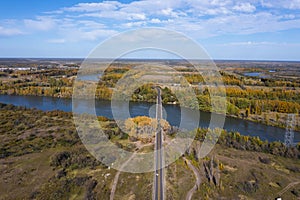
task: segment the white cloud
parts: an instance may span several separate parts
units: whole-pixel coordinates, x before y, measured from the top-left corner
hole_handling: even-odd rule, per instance
[[[129,22],[122,25],[127,28],[140,27],[146,24],[146,22],[140,21],[136,22]]]
[[[217,44],[214,46],[219,47],[232,47],[249,48],[260,48],[264,47],[265,48],[267,47],[272,48],[276,48],[280,47],[284,48],[288,47],[289,48],[298,48],[300,47],[300,43],[296,43],[278,42],[270,42],[264,41],[260,42],[252,41],[247,41],[245,42],[233,42],[229,43]]]
[[[219,15],[229,14],[233,13],[227,8],[223,7],[219,8],[211,8],[204,10],[200,13],[203,13],[201,14],[205,16],[206,15],[216,15],[214,16]]]
[[[116,1],[105,1],[101,3],[80,3],[76,5],[71,7],[63,8],[62,10],[66,11],[77,12],[88,12],[101,11],[105,11],[109,10],[109,11],[118,9],[122,4],[120,2]]]
[[[44,31],[50,30],[50,29],[54,28],[56,24],[55,20],[50,17],[44,16],[40,16],[42,17],[36,17],[38,18],[34,20],[30,19],[25,19],[24,22],[25,26],[31,29],[39,30]]]
[[[51,39],[46,42],[50,43],[61,44],[66,42],[66,40],[64,39]]]
[[[196,40],[210,41],[213,44],[229,35],[239,41],[246,39],[242,42],[235,42],[224,44],[228,49],[253,49],[267,46],[270,50],[278,48],[278,53],[283,49],[293,49],[296,58],[299,51],[299,38],[283,38],[296,35],[295,32],[285,31],[293,29],[300,30],[300,0],[245,0],[241,1],[233,0],[162,0],[144,0],[124,1],[120,2],[116,1],[99,1],[91,0],[92,3],[79,3],[69,7],[64,7],[57,10],[35,14],[41,15],[23,20],[11,19],[0,20],[0,36],[7,36],[25,34],[31,34],[48,43],[62,44],[67,43],[66,47],[73,43],[87,45],[103,40],[120,32],[133,28],[153,26],[169,29],[181,32]],[[257,42],[258,33],[270,33],[270,41],[274,41],[274,44],[270,42]],[[280,37],[280,41],[294,41],[295,45],[281,43],[277,45],[276,40]],[[216,49],[223,55],[230,51],[223,52],[219,45]],[[153,40],[157,39],[155,33],[151,33],[151,36],[144,37],[153,37]],[[252,34],[256,34],[252,39]],[[213,37],[217,36],[215,41]]]
[[[133,20],[145,20],[146,18],[145,14],[143,13],[134,13],[130,15],[130,19]]]
[[[268,8],[277,8],[282,9],[282,8],[294,10],[300,9],[300,0],[275,0],[277,1],[273,0],[261,0],[261,5]]]
[[[142,0],[128,3],[123,3],[116,1],[105,1],[98,3],[80,3],[70,7],[62,8],[56,11],[50,12],[34,19],[26,19],[24,22],[26,32],[31,30],[50,31],[55,31],[55,37],[60,38],[65,38],[69,41],[65,36],[71,37],[72,41],[79,40],[93,40],[108,36],[130,28],[145,27],[153,25],[183,32],[195,38],[204,38],[229,34],[237,35],[244,34],[249,34],[265,32],[272,32],[296,28],[300,28],[299,14],[291,11],[289,14],[283,14],[274,7],[292,8],[296,8],[298,0],[280,0],[276,1],[268,0],[251,0],[239,2],[231,0],[208,0],[194,1],[172,0],[159,1],[157,0]],[[10,30],[12,35],[14,31],[17,35],[17,30]],[[266,7],[264,9],[258,8],[262,5]]]
[[[161,20],[157,18],[154,18],[150,20],[150,23],[159,24],[162,22]]]
[[[103,38],[110,37],[118,33],[117,31],[111,30],[92,30],[90,31],[80,31],[78,35],[80,37],[77,39],[92,40],[96,40],[100,38]]]
[[[296,15],[290,14],[286,14],[288,15],[284,15],[280,18],[287,20],[291,20],[296,19]]]
[[[270,42],[259,42],[248,41],[244,42],[236,42],[221,44],[221,46],[252,46],[267,45],[278,45],[278,43]]]
[[[289,4],[288,8],[293,9],[300,9],[300,0],[291,0],[289,3]]]
[[[0,36],[11,36],[24,34],[21,30],[14,28],[9,28],[1,27],[0,25]]]
[[[232,1],[230,0],[212,0],[210,3],[211,5],[216,6],[222,7],[227,6],[232,4]]]
[[[177,13],[172,10],[174,9],[168,8],[166,9],[161,10],[161,13],[166,16],[175,17],[176,17],[177,19],[178,15]]]
[[[216,18],[206,21],[206,27],[210,30],[218,29],[221,31],[220,34],[249,34],[265,32],[271,32],[291,29],[296,28],[300,28],[300,19],[281,21],[281,16],[276,16],[270,13],[262,12],[263,13],[251,14],[244,14],[229,16],[219,17],[224,21],[220,21],[220,19]]]
[[[101,13],[96,12],[88,13],[81,14],[80,17],[88,17],[103,18],[108,19],[121,20],[119,21],[126,20],[142,20],[146,19],[146,15],[142,13],[128,13],[121,11],[106,11],[104,12],[99,12]]]
[[[105,24],[94,21],[88,20],[80,20],[78,21],[73,21],[72,24],[76,26],[77,25],[84,29],[105,29],[108,27]]]
[[[118,32],[114,30],[104,29],[97,29],[79,28],[75,28],[77,27],[73,28],[61,29],[59,34],[66,38],[66,42],[70,42],[89,41],[93,41],[101,39],[106,39],[104,38],[110,37],[118,33]]]
[[[255,11],[256,9],[257,8],[253,5],[249,3],[240,3],[236,5],[233,7],[233,11],[234,10],[242,12],[248,12],[250,13]]]
[[[138,12],[147,13],[147,15],[156,14],[158,14],[162,11],[160,10],[171,9],[176,10],[181,8],[185,8],[188,2],[187,1],[177,0],[166,0],[162,1],[156,0],[143,0],[141,1],[134,1],[128,4],[123,4],[121,9],[120,10],[130,13],[134,12]]]

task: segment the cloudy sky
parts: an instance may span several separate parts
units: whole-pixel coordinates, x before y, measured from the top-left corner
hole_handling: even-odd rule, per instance
[[[243,1],[225,0],[191,0],[187,1],[171,0],[113,1],[55,0],[43,0],[39,1],[33,0],[12,0],[1,2],[0,11],[0,57],[86,57],[92,49],[107,38],[124,31],[145,27],[161,27],[181,32],[193,39],[205,48],[211,57],[215,59],[278,60],[300,60],[300,0],[247,0]]]

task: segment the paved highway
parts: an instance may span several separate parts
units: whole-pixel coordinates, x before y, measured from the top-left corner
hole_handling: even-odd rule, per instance
[[[154,155],[155,163],[154,186],[154,200],[163,200],[165,196],[164,195],[164,175],[163,164],[164,160],[163,153],[162,145],[163,141],[163,136],[162,129],[160,125],[160,121],[162,118],[162,107],[161,94],[161,90],[158,86],[154,88],[156,89],[158,94],[157,97],[156,114],[156,118],[158,123],[155,140],[155,157]]]

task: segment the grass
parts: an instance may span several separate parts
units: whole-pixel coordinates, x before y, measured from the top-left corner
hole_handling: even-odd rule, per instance
[[[1,175],[0,184],[0,199],[29,199],[30,195],[36,191],[41,184],[45,183],[45,181],[54,176],[55,172],[51,168],[49,164],[49,158],[55,150],[54,149],[50,149],[39,153],[34,153],[25,155],[18,157],[12,157],[5,159],[1,159],[0,170]]]
[[[210,155],[215,157],[217,159],[225,166],[221,173],[222,189],[209,185],[207,181],[202,184],[195,196],[200,196],[204,198],[208,195],[212,198],[221,197],[225,197],[229,199],[235,199],[240,197],[241,195],[250,199],[274,199],[280,191],[290,183],[300,180],[300,172],[292,172],[287,168],[290,166],[300,166],[300,161],[296,159],[292,159],[274,156],[269,154],[237,150],[235,149],[222,147],[218,145],[217,146]],[[283,194],[284,199],[295,199],[298,197],[291,193],[292,189]],[[272,162],[269,164],[265,164],[259,161],[259,157],[269,158]],[[258,185],[254,187],[252,184],[254,183]],[[299,185],[293,189],[299,189]]]
[[[116,171],[108,168],[93,158],[81,143],[74,128],[71,116],[63,112],[45,112],[14,107],[0,108],[0,137],[1,141],[0,146],[1,153],[0,164],[0,200],[17,199],[82,199],[86,198],[109,199],[111,188]],[[201,186],[193,195],[193,199],[216,199],[220,198],[229,199],[274,199],[278,193],[288,187],[282,195],[282,199],[297,199],[300,195],[300,184],[295,184],[288,188],[289,184],[297,182],[300,178],[300,160],[282,157],[260,152],[240,150],[219,145],[216,146],[206,159],[197,160],[192,156],[187,156],[198,169],[201,176]],[[152,199],[154,173],[137,174],[125,173],[121,172],[114,199]],[[185,199],[187,192],[195,185],[195,177],[182,158],[180,158],[165,169],[166,177],[166,183],[167,199]],[[208,182],[203,169],[203,163],[213,157],[223,165],[221,172],[221,185],[216,186]],[[121,139],[117,135],[112,137],[113,142],[119,142],[123,147],[132,146],[128,148],[133,150],[140,146],[139,152],[153,152],[153,145],[141,146],[137,143],[131,142],[127,139]],[[61,157],[57,165],[51,165],[51,161],[59,152],[68,152],[66,157]],[[108,127],[111,122],[103,123]]]
[[[196,180],[193,175],[193,172],[189,170],[189,169],[183,159],[178,159],[176,162],[167,167],[166,171],[167,177],[166,176],[167,190],[167,199],[185,199],[186,194],[194,185]]]
[[[125,173],[121,173],[119,179],[116,192],[115,195],[115,200],[128,199],[143,199],[147,200],[147,199],[151,200],[152,198],[153,180],[154,176],[153,173],[147,173],[139,174],[127,173],[123,172]]]

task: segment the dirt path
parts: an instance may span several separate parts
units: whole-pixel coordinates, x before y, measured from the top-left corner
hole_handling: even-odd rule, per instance
[[[191,200],[193,194],[198,188],[201,182],[201,177],[198,171],[195,166],[193,166],[190,162],[190,161],[185,158],[184,159],[188,166],[193,172],[195,176],[196,180],[196,182],[194,186],[192,186],[194,187],[190,189],[186,196],[186,200]]]
[[[114,178],[114,179],[110,195],[110,200],[113,200],[114,198],[115,193],[117,186],[118,180],[122,169],[129,163],[131,159],[135,156],[136,152],[134,153],[133,153],[129,159],[122,165],[120,170],[118,171],[117,172]]]
[[[141,144],[141,142],[139,141],[135,143],[138,150],[132,154],[130,158],[122,165],[120,170],[118,171],[117,172],[114,178],[113,184],[111,190],[110,196],[110,200],[113,200],[115,195],[115,192],[116,190],[119,177],[122,170],[130,161],[131,159],[132,161],[132,158],[136,155],[137,151],[147,146],[150,146],[154,144],[149,143],[151,144]]]
[[[280,196],[281,196],[291,188],[296,185],[299,184],[300,184],[300,181],[296,181],[298,182],[293,182],[287,185],[284,189],[277,193],[279,197]]]

